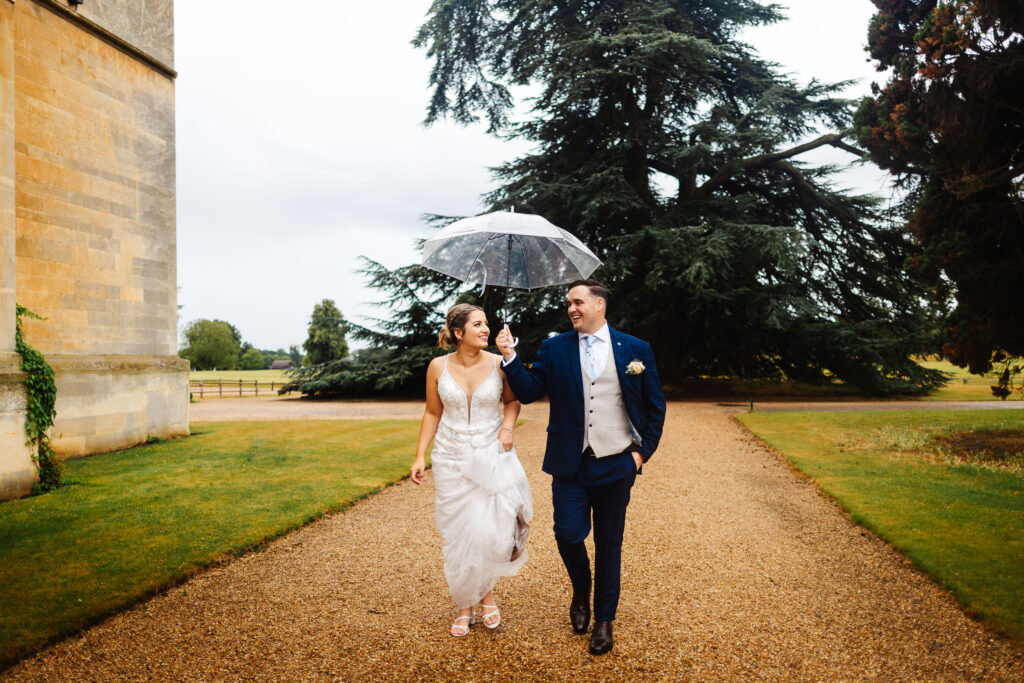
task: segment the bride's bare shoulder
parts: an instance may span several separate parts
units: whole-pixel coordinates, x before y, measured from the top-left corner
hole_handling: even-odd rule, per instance
[[[445,363],[445,356],[438,356],[431,360],[428,366],[428,376],[432,376],[439,375],[443,370]]]
[[[503,379],[505,375],[504,369],[502,364],[503,358],[501,354],[496,354],[490,353],[487,355],[491,356],[491,361],[493,365],[497,370]]]

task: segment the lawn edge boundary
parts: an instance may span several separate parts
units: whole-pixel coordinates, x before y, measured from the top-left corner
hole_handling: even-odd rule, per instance
[[[956,589],[930,573],[913,557],[896,546],[865,521],[861,521],[861,516],[851,511],[834,495],[828,491],[813,477],[800,470],[784,453],[772,446],[744,424],[739,415],[734,414],[729,417],[772,456],[783,463],[796,478],[812,486],[820,497],[835,507],[849,523],[862,530],[862,534],[881,544],[904,562],[900,563],[910,568],[935,586],[969,619],[983,628],[991,635],[1005,640],[1018,646],[1024,646],[1024,638],[1020,639],[1002,629],[979,612],[965,604],[959,596]]]

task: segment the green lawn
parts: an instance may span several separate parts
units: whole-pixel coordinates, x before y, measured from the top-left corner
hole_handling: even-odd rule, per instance
[[[82,482],[47,495],[0,503],[0,667],[54,639],[73,632],[183,579],[226,553],[242,553],[328,512],[341,508],[406,476],[418,433],[418,420],[346,421],[195,423],[192,437],[66,462],[67,475]]]
[[[1024,639],[1024,452],[995,459],[980,457],[973,460],[955,459],[948,448],[934,441],[934,437],[956,431],[1024,430],[1024,411],[1002,411],[916,411],[894,412],[757,413],[742,415],[739,420],[779,452],[800,471],[814,479],[825,492],[836,499],[852,518],[885,539],[938,581],[949,588],[969,612],[979,615],[1014,638]]]

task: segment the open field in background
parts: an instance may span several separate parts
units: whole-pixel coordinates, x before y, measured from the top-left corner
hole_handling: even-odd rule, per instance
[[[737,416],[739,420],[835,499],[854,519],[902,551],[918,566],[949,589],[969,612],[979,615],[1016,639],[1024,639],[1024,414],[1020,411],[955,411],[754,413]]]
[[[78,630],[180,581],[226,554],[246,552],[329,511],[340,509],[406,476],[420,425],[417,420],[335,420],[227,423],[194,423],[192,437],[65,462],[68,476],[81,482],[45,495],[2,503],[0,516],[0,668],[48,642]]]
[[[264,396],[277,394],[282,386],[290,380],[285,370],[236,370],[234,371],[198,371],[190,372],[189,384],[191,399],[195,401],[225,397],[241,397]]]
[[[215,381],[219,380],[228,381],[241,379],[246,381],[257,380],[261,383],[274,381],[284,383],[290,380],[285,370],[232,370],[228,371],[190,371],[190,380]]]
[[[924,367],[934,369],[939,369],[952,375],[950,382],[944,387],[930,396],[924,398],[924,400],[998,400],[992,393],[990,387],[997,384],[998,374],[990,373],[982,376],[970,374],[966,368],[960,368],[945,360],[938,360],[922,359],[917,362]],[[1006,400],[1011,401],[1017,401],[1024,400],[1024,393],[1015,390]]]

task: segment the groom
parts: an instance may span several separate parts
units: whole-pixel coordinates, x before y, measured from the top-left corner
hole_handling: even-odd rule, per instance
[[[574,330],[543,341],[531,368],[526,368],[513,349],[511,334],[506,327],[496,337],[509,385],[521,403],[530,403],[548,394],[551,403],[543,470],[552,476],[555,538],[574,590],[569,615],[575,633],[586,633],[590,619],[591,571],[584,540],[589,534],[593,515],[595,559],[593,606],[595,620],[589,651],[597,656],[613,649],[612,628],[620,593],[620,561],[626,511],[635,477],[658,446],[664,423],[665,403],[650,344],[612,329],[605,321],[608,293],[598,281],[589,279],[571,283],[568,298],[568,311]]]

